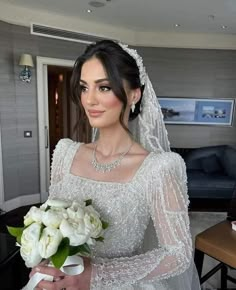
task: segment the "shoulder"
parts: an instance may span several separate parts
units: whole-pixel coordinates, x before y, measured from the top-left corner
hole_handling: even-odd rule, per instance
[[[172,152],[163,152],[159,153],[153,152],[149,154],[151,154],[151,165],[154,170],[163,171],[172,171],[186,170],[186,168],[185,163],[183,159],[178,153]]]
[[[53,155],[56,156],[54,155],[58,156],[61,155],[65,156],[64,155],[70,148],[74,148],[74,146],[79,146],[81,143],[76,142],[68,138],[62,138],[64,139],[60,139],[56,145],[54,151]]]
[[[56,143],[55,149],[67,149],[72,145],[81,144],[79,143],[74,141],[68,138],[62,138],[64,139],[60,139],[57,144]]]

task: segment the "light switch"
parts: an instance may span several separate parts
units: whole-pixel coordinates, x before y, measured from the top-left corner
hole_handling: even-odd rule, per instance
[[[32,131],[24,131],[24,137],[27,138],[31,138],[32,136]]]

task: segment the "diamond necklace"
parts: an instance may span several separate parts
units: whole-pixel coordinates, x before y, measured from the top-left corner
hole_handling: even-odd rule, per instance
[[[114,162],[106,163],[102,164],[98,162],[96,158],[96,155],[97,143],[94,147],[92,156],[92,160],[91,162],[96,171],[104,173],[109,172],[114,169],[121,164],[121,162],[125,156],[130,150],[133,145],[134,142],[132,142],[127,151],[123,152],[119,157],[119,158],[113,161]]]

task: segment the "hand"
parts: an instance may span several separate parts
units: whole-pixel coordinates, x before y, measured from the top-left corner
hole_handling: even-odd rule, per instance
[[[72,276],[73,275],[67,275],[58,269],[42,264],[32,269],[30,276],[32,276],[35,272],[39,272],[45,274],[50,275],[54,277],[53,282],[48,281],[44,280],[40,281],[35,289],[36,290],[40,290],[44,289],[49,290],[60,290],[64,288],[67,290],[89,290],[90,288],[91,272],[92,267],[91,266],[90,259],[88,258],[84,258],[84,265],[85,269],[84,270],[81,274]]]

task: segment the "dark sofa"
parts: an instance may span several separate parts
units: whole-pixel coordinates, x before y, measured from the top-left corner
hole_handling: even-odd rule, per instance
[[[214,146],[197,148],[189,150],[185,154],[181,154],[185,161],[187,170],[188,184],[188,191],[190,199],[231,199],[233,191],[236,186],[236,149],[227,145],[221,145],[217,146]]]

